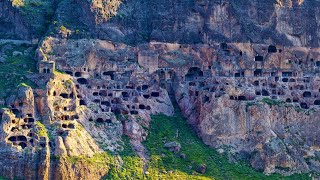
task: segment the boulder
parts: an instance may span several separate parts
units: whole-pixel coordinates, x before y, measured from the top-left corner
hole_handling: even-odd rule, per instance
[[[202,164],[204,165],[201,165],[198,167],[196,171],[199,173],[204,174],[206,171],[206,165]]]
[[[165,143],[164,146],[166,148],[170,150],[171,151],[176,153],[180,151],[181,147],[180,143],[176,142],[167,142],[169,143]]]

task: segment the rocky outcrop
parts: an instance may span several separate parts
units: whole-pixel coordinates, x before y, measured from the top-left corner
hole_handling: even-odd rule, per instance
[[[70,179],[70,180],[82,178],[85,179],[100,179],[106,175],[109,169],[109,168],[108,164],[102,164],[105,163],[109,163],[107,162],[99,162],[96,164],[91,164],[85,161],[80,159],[79,161],[75,162],[70,161],[70,159],[62,157],[52,163],[54,165],[53,166],[51,170],[51,175],[49,179],[61,179],[65,180]]]
[[[132,44],[151,41],[166,42],[176,42],[188,44],[199,43],[228,42],[245,42],[286,45],[305,46],[310,46],[315,47],[319,45],[319,37],[317,32],[319,13],[319,2],[315,1],[288,0],[268,1],[262,1],[256,0],[244,2],[235,0],[210,0],[192,1],[186,0],[178,2],[174,2],[166,0],[156,1],[122,1],[118,9],[119,1],[103,1],[108,8],[103,9],[102,6],[98,6],[102,1],[93,1],[78,0],[75,2],[85,10],[81,14],[83,22],[89,26],[93,35],[98,38],[124,42]],[[117,10],[116,16],[110,19],[102,17],[108,16],[116,10]]]
[[[20,13],[18,8],[13,6],[11,1],[6,0],[0,2],[0,18],[1,22],[0,29],[0,35],[3,37],[0,39],[11,37],[17,37],[20,39],[28,39],[31,37],[30,30],[28,26],[24,21],[23,18]]]
[[[319,120],[319,111],[314,112],[314,110],[306,111],[300,110],[292,106],[284,104],[275,105],[262,102],[235,102],[231,100],[225,95],[211,102],[197,107],[193,102],[183,99],[179,101],[182,108],[185,114],[194,117],[195,121],[190,121],[198,131],[198,133],[205,143],[216,148],[226,148],[238,156],[250,161],[253,167],[262,170],[267,174],[276,172],[283,173],[302,172],[309,171],[312,166],[310,162],[316,162],[317,155],[315,153],[319,152],[318,128]]]
[[[21,85],[16,96],[8,99],[7,103],[11,105],[1,111],[1,128],[0,132],[1,136],[1,164],[0,175],[6,178],[12,179],[16,178],[27,179],[75,179],[75,177],[80,177],[85,179],[90,178],[97,179],[105,175],[109,168],[98,168],[87,163],[82,159],[88,159],[102,152],[90,135],[79,122],[78,108],[79,102],[73,82],[69,79],[67,75],[57,74],[47,84],[46,92],[36,91],[38,93],[35,97],[31,87],[25,85]],[[74,168],[72,157],[78,157],[79,161]],[[64,97],[63,93],[69,95]]]
[[[25,86],[21,86],[18,91],[18,94],[14,101],[11,101],[10,109],[4,109],[0,112],[1,118],[1,128],[0,132],[1,136],[1,168],[0,172],[1,176],[12,179],[14,178],[33,179],[48,179],[49,175],[50,161],[50,152],[47,137],[45,137],[43,133],[38,133],[43,130],[35,123],[34,98],[32,88]]]

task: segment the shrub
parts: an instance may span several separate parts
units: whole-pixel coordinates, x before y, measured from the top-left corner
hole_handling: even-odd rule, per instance
[[[62,25],[61,27],[60,25],[60,31],[64,31],[63,32],[67,31],[67,28],[66,27]]]

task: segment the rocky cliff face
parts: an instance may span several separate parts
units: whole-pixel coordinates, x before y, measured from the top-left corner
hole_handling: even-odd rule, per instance
[[[200,113],[195,124],[199,135],[203,140],[207,144],[217,148],[228,149],[236,156],[250,161],[253,167],[262,170],[266,173],[270,173],[277,172],[281,173],[294,172],[300,172],[319,169],[318,163],[306,157],[316,157],[319,152],[319,144],[317,136],[318,122],[319,112],[311,112],[298,111],[294,107],[283,104],[275,105],[260,102],[251,104],[240,102],[235,102],[226,97],[221,97],[203,106],[199,106],[199,111],[189,114],[191,116],[198,116],[194,113]],[[186,113],[190,107],[191,102],[181,100],[180,104]]]
[[[30,33],[26,23],[24,22],[23,18],[19,12],[18,8],[12,6],[12,2],[8,1],[1,1],[0,4],[0,21],[1,19],[0,33],[2,37],[2,39],[5,38],[12,37],[16,37],[24,39],[25,38],[30,38]]]
[[[56,0],[33,1],[19,0],[5,0],[0,2],[0,20],[1,24],[0,27],[0,31],[1,39],[17,39],[28,40],[37,39],[41,37],[46,31],[46,27],[50,21],[53,15],[54,11],[53,9],[56,4]]]
[[[91,1],[77,0],[84,10],[81,16],[84,23],[91,27],[96,37],[130,43],[137,43],[151,41],[188,43],[238,42],[245,42],[302,46],[310,46],[315,47],[319,45],[318,29],[319,7],[319,1],[284,0],[272,1],[261,1],[257,0],[249,1],[244,1],[232,0],[228,1],[214,0],[203,0],[199,1],[187,0],[176,2],[166,0],[158,1],[122,1],[119,8],[119,1],[111,1],[108,12],[98,8],[101,1]],[[105,16],[109,17],[118,8],[116,16],[107,21]]]
[[[98,179],[106,175],[110,167],[108,157],[103,157],[103,151],[109,150],[115,152],[123,149],[122,136],[124,134],[131,138],[133,145],[142,159],[146,153],[141,143],[146,138],[151,114],[162,113],[169,115],[173,115],[173,108],[167,92],[154,83],[146,70],[140,68],[137,62],[129,62],[125,59],[126,63],[116,60],[106,61],[106,54],[109,54],[109,58],[119,58],[119,52],[134,53],[134,48],[99,40],[83,40],[66,42],[61,39],[47,39],[39,51],[39,57],[45,57],[55,60],[56,66],[65,71],[65,74],[54,70],[54,66],[49,67],[50,62],[39,61],[39,75],[35,74],[31,79],[42,88],[33,89],[25,84],[21,84],[17,94],[6,98],[5,108],[1,113],[1,128],[4,155],[3,168],[0,175],[7,178],[46,179],[64,179],[89,178]],[[21,164],[22,168],[16,168],[17,164]],[[54,55],[47,55],[54,51]],[[95,158],[102,158],[95,162]],[[18,154],[20,158],[15,158]],[[86,51],[77,51],[81,49]],[[38,81],[41,77],[42,81]]]

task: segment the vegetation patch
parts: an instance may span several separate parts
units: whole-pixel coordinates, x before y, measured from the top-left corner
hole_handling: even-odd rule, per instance
[[[270,106],[279,106],[285,103],[283,101],[275,100],[268,98],[264,98],[260,101],[267,104]]]
[[[144,173],[143,172],[143,162],[135,152],[132,147],[127,136],[122,136],[122,140],[124,144],[123,146],[123,150],[119,152],[119,154],[115,156],[112,166],[108,174],[107,179],[146,179],[146,177]]]
[[[149,158],[146,165],[133,149],[130,143],[130,139],[126,136],[122,136],[123,150],[118,152],[108,152],[98,153],[91,157],[80,156],[76,157],[67,157],[67,160],[73,164],[83,163],[101,168],[106,168],[109,170],[107,174],[103,179],[113,179],[117,180],[128,179],[149,179],[153,180],[164,179],[179,179],[183,180],[188,179],[238,179],[258,179],[277,179],[281,180],[290,179],[295,179],[299,180],[308,179],[312,179],[306,174],[296,175],[285,177],[278,174],[267,176],[260,172],[255,171],[244,162],[234,164],[230,163],[225,154],[220,154],[213,149],[205,145],[192,130],[178,111],[172,118],[164,115],[156,115],[152,117],[151,126],[148,137],[144,144],[148,151]],[[170,151],[163,146],[168,142],[176,142],[182,145],[180,152],[176,153]],[[198,173],[197,170],[203,164],[207,170],[203,173]],[[182,153],[185,156],[182,158]]]
[[[17,87],[21,86],[27,86],[36,87],[35,83],[34,83],[27,78],[27,76],[33,73],[37,72],[36,65],[37,61],[31,57],[34,52],[34,49],[29,49],[33,47],[25,44],[20,45],[8,44],[2,44],[1,50],[5,53],[6,57],[4,62],[0,63],[0,76],[4,78],[0,78],[0,98],[7,97],[17,92]],[[24,51],[32,51],[29,53],[25,54]]]
[[[151,121],[151,127],[149,135],[146,142],[144,143],[149,151],[150,161],[148,164],[148,171],[149,173],[148,178],[153,179],[220,179],[310,179],[307,174],[295,175],[288,177],[284,177],[278,174],[274,174],[270,176],[267,176],[260,172],[258,172],[244,163],[231,164],[228,160],[226,155],[220,154],[203,143],[192,130],[180,113],[178,112],[172,118],[164,115],[159,115],[153,116],[153,121]],[[181,144],[181,151],[178,153],[174,153],[163,147],[164,143],[173,141]],[[202,175],[195,170],[201,165],[206,165],[206,172]],[[185,154],[185,158],[181,158],[181,154]]]
[[[47,129],[46,128],[40,121],[36,121],[35,124],[37,128],[38,132],[38,135],[41,137],[48,137]]]

